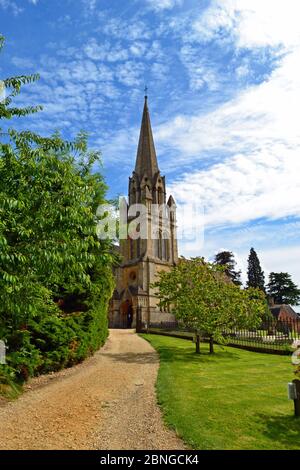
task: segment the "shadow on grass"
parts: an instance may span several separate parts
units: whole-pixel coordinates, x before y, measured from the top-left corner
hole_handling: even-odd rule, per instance
[[[160,346],[156,349],[159,352],[161,361],[168,362],[179,362],[196,363],[194,364],[203,363],[214,363],[221,360],[223,361],[230,360],[230,361],[235,360],[241,359],[238,353],[233,352],[225,350],[217,350],[215,353],[211,354],[206,350],[203,351],[199,354],[192,350],[187,350],[179,347],[173,346],[164,347]]]
[[[259,414],[258,418],[264,425],[264,430],[263,428],[262,433],[271,440],[275,442],[279,443],[288,448],[291,448],[291,443],[293,443],[294,447],[298,449],[300,448],[300,418],[297,418],[292,415],[293,411],[291,408],[291,416],[271,416],[263,414]]]

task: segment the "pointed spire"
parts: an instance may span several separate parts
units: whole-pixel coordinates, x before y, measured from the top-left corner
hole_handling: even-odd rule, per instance
[[[135,171],[139,176],[143,176],[146,173],[148,177],[152,177],[159,171],[156,154],[152,131],[148,106],[148,98],[145,94],[145,100],[142,121],[139,141],[136,162]]]

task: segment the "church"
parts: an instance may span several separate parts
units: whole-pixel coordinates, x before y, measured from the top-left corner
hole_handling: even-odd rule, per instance
[[[157,280],[157,273],[169,270],[178,263],[178,252],[176,228],[176,206],[172,195],[167,199],[165,177],[160,174],[153,136],[148,105],[148,99],[146,95],[144,105],[135,168],[129,180],[128,199],[125,203],[129,223],[130,219],[130,207],[136,204],[141,204],[145,207],[144,216],[147,230],[137,238],[130,236],[130,231],[120,242],[118,249],[121,256],[121,263],[116,272],[116,286],[110,306],[109,315],[109,328],[140,328],[151,323],[165,323],[174,321],[174,315],[167,309],[161,309],[155,291],[151,285]]]

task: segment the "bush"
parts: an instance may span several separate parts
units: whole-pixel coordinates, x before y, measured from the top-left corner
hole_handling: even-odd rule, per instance
[[[63,141],[57,133],[50,137],[43,137],[28,131],[19,132],[11,128],[4,128],[2,123],[13,118],[22,117],[37,111],[38,107],[18,108],[12,105],[13,98],[19,93],[23,85],[36,81],[38,75],[9,78],[5,80],[6,98],[0,102],[0,155],[0,336],[8,345],[7,366],[1,366],[0,382],[4,387],[9,380],[21,382],[36,374],[57,370],[81,361],[102,345],[107,337],[107,316],[108,304],[113,288],[112,267],[115,261],[111,241],[98,240],[96,233],[96,210],[100,204],[106,204],[106,187],[101,174],[93,171],[95,163],[99,161],[99,153],[88,151],[87,138],[82,132],[72,143]],[[0,50],[4,40],[0,35]]]

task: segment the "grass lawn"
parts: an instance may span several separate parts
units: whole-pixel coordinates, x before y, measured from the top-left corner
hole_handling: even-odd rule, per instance
[[[289,357],[258,353],[227,347],[223,349],[219,346],[215,346],[216,353],[209,356],[207,344],[201,344],[202,354],[196,356],[194,344],[188,340],[148,334],[140,335],[150,342],[160,355],[160,366],[157,384],[158,401],[162,407],[166,421],[193,449],[300,449],[300,418],[293,418],[293,402],[287,399],[287,383],[293,379],[293,368]]]

